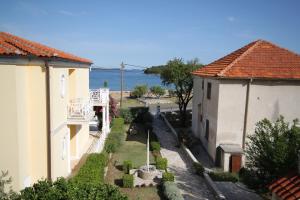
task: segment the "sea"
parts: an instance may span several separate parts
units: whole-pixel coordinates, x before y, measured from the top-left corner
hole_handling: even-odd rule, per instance
[[[108,88],[112,91],[121,91],[120,87],[121,79],[120,70],[118,69],[92,69],[90,72],[89,84],[91,89],[95,89],[100,88],[104,86],[104,82],[107,81],[108,85]],[[143,70],[138,70],[134,69],[132,70],[124,70],[124,85],[123,87],[124,91],[132,91],[135,86],[138,85],[146,85],[149,87],[148,88],[155,85],[159,85],[167,89],[168,87],[162,85],[159,75],[148,74],[144,74]]]

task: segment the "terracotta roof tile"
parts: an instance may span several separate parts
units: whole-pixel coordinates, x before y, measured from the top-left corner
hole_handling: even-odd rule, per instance
[[[79,62],[91,64],[92,62],[93,61],[87,59],[81,58],[76,56],[56,49],[40,44],[36,42],[30,41],[17,36],[12,35],[8,33],[2,32],[0,32],[0,55],[22,55],[24,56],[31,55],[35,56],[40,57],[59,58],[77,62]]]
[[[299,55],[288,50],[266,41],[262,40],[258,40],[251,43],[199,69],[194,71],[193,74],[199,76],[209,77],[232,78],[258,78],[281,79],[300,79],[300,55]]]
[[[300,199],[300,175],[299,175],[295,173],[292,173],[288,175],[279,179],[274,182],[268,187],[270,191],[274,193],[283,200],[296,200]]]

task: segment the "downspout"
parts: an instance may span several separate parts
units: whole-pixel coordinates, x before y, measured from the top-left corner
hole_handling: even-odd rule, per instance
[[[250,87],[253,80],[252,81],[252,77],[247,83],[246,94],[245,108],[244,121],[243,132],[243,136],[242,147],[244,151],[245,149],[245,145],[246,135],[247,127],[248,115],[249,99]]]
[[[43,61],[45,62],[46,78],[46,111],[47,115],[46,119],[47,129],[47,176],[48,180],[51,180],[51,120],[50,122],[51,118],[50,99],[50,71],[49,67],[48,62],[47,60]]]

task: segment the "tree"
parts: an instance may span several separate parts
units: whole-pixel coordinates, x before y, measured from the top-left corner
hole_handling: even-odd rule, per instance
[[[297,168],[297,162],[298,152],[300,149],[300,129],[297,125],[299,120],[294,120],[291,127],[287,121],[286,123],[281,115],[280,118],[274,123],[270,122],[268,119],[264,119],[256,124],[255,133],[252,135],[248,136],[249,140],[246,144],[247,144],[245,152],[246,152],[246,167],[252,171],[257,176],[257,180],[262,182],[259,184],[265,185],[269,183],[273,180],[283,175],[285,175],[289,172]]]
[[[173,60],[168,61],[168,62],[165,68],[163,68],[160,78],[162,79],[163,84],[168,85],[174,85],[175,89],[175,94],[177,98],[177,102],[179,106],[180,115],[181,119],[182,126],[186,126],[186,109],[188,104],[192,98],[193,80],[191,72],[203,65],[199,64],[198,59],[191,60],[186,63],[184,63],[182,59],[178,58],[174,58]]]
[[[136,86],[135,87],[133,91],[132,90],[132,95],[138,98],[142,97],[144,95],[147,93],[148,89],[147,85],[138,85]]]
[[[165,94],[165,90],[160,86],[152,86],[150,89],[151,93],[154,94],[157,98],[161,98],[159,97]]]

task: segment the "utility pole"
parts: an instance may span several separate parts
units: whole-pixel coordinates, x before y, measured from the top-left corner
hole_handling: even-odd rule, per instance
[[[123,94],[123,86],[124,72],[125,64],[122,62],[120,66],[121,66],[120,69],[121,83],[121,88],[120,103],[120,108],[122,108]]]

